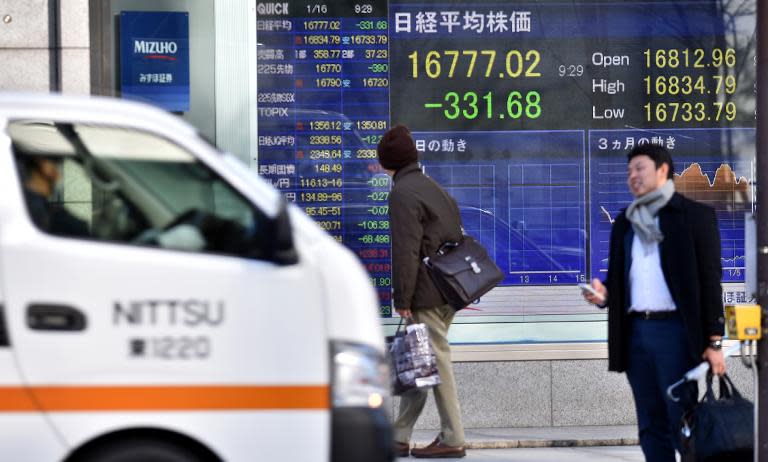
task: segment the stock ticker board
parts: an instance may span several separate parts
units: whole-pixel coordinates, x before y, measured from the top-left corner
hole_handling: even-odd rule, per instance
[[[395,124],[406,124],[415,136],[424,172],[446,188],[458,201],[466,232],[481,240],[506,275],[503,283],[465,315],[568,314],[590,311],[573,285],[603,275],[607,267],[609,233],[614,217],[633,200],[626,187],[626,151],[640,143],[663,143],[674,156],[676,190],[716,208],[722,239],[723,284],[731,297],[744,298],[744,216],[753,210],[756,106],[755,0],[645,1],[599,1],[411,2],[294,1],[257,4],[258,171],[364,262],[378,291],[383,317],[391,314],[391,261],[387,202],[391,182],[377,164],[376,146],[385,130]]]

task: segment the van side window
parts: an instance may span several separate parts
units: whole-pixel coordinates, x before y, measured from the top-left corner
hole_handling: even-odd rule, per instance
[[[182,251],[215,253],[261,259],[267,254],[268,219],[214,172],[182,148],[156,135],[127,128],[58,122],[14,121],[8,126],[30,220],[44,232],[64,237],[121,243]]]

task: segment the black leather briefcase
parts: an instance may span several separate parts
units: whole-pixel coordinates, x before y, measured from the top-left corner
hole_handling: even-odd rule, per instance
[[[458,310],[463,308],[476,301],[503,280],[504,274],[490,257],[484,247],[472,237],[465,235],[460,242],[447,242],[441,245],[436,254],[423,260],[434,282],[448,303]]]

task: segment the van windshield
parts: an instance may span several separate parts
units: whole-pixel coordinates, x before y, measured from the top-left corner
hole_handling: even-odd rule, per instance
[[[123,127],[43,121],[14,121],[7,130],[11,138],[22,178],[30,212],[36,225],[51,233],[183,250],[191,250],[241,254],[253,254],[253,240],[258,239],[266,218],[224,180],[185,149],[166,139],[153,134]],[[69,225],[63,231],[51,228],[58,222],[49,218],[35,219],[34,212],[62,210],[83,223],[87,232],[67,218]],[[47,193],[36,177],[40,166],[49,161],[57,171],[57,184]],[[48,203],[35,206],[29,204],[30,198]]]

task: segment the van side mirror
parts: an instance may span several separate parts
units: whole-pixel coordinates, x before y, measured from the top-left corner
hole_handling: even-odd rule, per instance
[[[281,198],[278,211],[272,222],[272,241],[270,247],[270,260],[282,265],[289,265],[298,263],[298,255],[294,246],[292,229],[289,216],[286,199]]]

